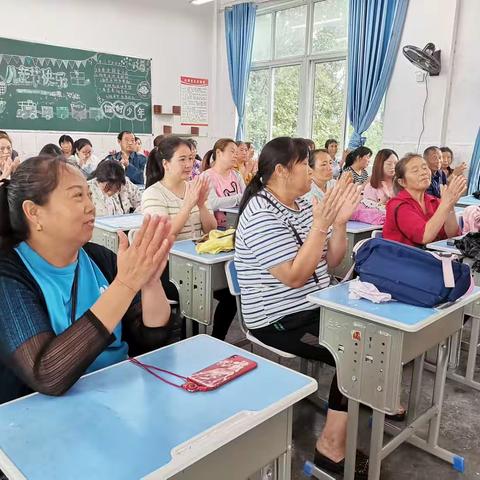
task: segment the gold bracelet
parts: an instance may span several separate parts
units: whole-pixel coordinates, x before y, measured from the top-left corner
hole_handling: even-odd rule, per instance
[[[117,277],[116,279],[118,282],[119,283],[130,290],[136,295],[137,293],[137,291],[119,279]]]

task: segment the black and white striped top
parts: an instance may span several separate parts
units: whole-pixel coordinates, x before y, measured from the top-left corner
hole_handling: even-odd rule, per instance
[[[343,171],[342,173],[349,172],[353,173],[352,174],[353,179],[353,183],[358,184],[363,184],[367,182],[369,177],[367,170],[363,169],[359,175],[352,167],[346,167]]]
[[[322,258],[316,270],[319,284],[317,285],[312,275],[304,286],[297,288],[290,288],[274,277],[269,271],[272,268],[295,258],[300,247],[286,219],[294,226],[304,242],[313,223],[312,208],[309,202],[301,198],[297,200],[299,211],[292,210],[281,203],[271,194],[264,190],[259,193],[270,198],[278,207],[280,211],[263,198],[257,196],[252,198],[240,217],[236,235],[235,260],[241,292],[242,311],[246,325],[250,329],[260,328],[272,324],[285,316],[301,311],[319,308],[305,299],[307,295],[329,285],[330,279],[327,271],[326,254],[327,250],[325,244]]]

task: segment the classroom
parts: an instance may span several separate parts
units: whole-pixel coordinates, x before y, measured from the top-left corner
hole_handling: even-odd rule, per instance
[[[137,0],[2,0],[4,19],[0,40],[0,480],[140,479],[177,480],[455,480],[480,478],[480,146],[478,55],[480,4],[477,0]]]

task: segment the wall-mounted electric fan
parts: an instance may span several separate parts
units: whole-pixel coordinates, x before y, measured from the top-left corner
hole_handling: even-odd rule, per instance
[[[431,76],[438,76],[441,69],[441,50],[435,50],[435,46],[433,43],[429,43],[422,49],[412,45],[407,45],[403,47],[403,53],[410,62],[426,72]]]

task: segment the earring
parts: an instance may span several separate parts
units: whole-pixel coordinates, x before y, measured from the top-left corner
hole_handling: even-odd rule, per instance
[[[39,223],[37,223],[36,227],[36,231],[39,232],[43,231],[43,228],[41,224]]]

